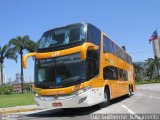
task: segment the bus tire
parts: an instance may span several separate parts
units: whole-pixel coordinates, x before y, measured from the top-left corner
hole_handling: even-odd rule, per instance
[[[129,84],[128,91],[127,97],[131,97],[133,95],[132,90],[132,88]]]
[[[110,103],[110,91],[109,90],[105,88],[104,93],[104,97],[105,101],[99,104],[99,107],[103,108],[104,107],[108,106]]]

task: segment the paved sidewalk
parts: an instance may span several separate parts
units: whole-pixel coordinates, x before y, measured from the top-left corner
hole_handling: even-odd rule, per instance
[[[14,113],[23,112],[31,111],[36,110],[36,105],[25,105],[27,106],[22,106],[10,107],[4,108],[0,108],[0,114]]]

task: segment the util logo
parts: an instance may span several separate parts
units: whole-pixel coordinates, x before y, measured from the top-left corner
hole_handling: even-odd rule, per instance
[[[60,52],[54,52],[52,55],[52,57],[55,57],[60,55]]]

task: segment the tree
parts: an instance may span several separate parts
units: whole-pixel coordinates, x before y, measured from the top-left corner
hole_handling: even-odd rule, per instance
[[[16,49],[16,52],[14,52],[18,55],[19,54],[20,55],[21,65],[21,81],[22,93],[23,95],[23,81],[24,83],[23,68],[22,62],[23,54],[24,49],[25,50],[29,52],[31,52],[35,51],[36,47],[36,43],[30,39],[31,38],[27,35],[25,36],[17,36],[17,37],[10,40],[9,43],[10,47]]]
[[[144,61],[148,62],[145,64],[146,68],[146,73],[149,78],[150,81],[152,77],[154,72],[154,59],[152,58],[148,58],[148,59]]]
[[[156,55],[153,60],[153,58],[147,58],[149,59],[145,61],[147,61],[146,66],[147,66],[146,73],[147,71],[147,76],[149,76],[149,81],[152,77],[153,79],[153,73],[154,75],[155,79],[157,77],[158,79],[160,75],[159,73],[160,67],[160,57],[159,59]],[[155,78],[155,74],[157,76]],[[158,73],[156,74],[154,73]]]
[[[142,74],[143,68],[139,65],[141,64],[135,64],[134,62],[133,67],[134,65],[135,77],[137,81],[140,81],[142,78],[142,76],[143,72]]]
[[[0,62],[1,76],[1,82],[3,86],[3,65],[5,58],[9,59],[13,59],[13,60],[17,61],[17,55],[15,53],[15,49],[14,48],[10,48],[8,44],[4,45],[2,48],[0,45]]]

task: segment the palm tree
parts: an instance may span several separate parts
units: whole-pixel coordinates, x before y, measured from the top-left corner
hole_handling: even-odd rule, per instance
[[[154,64],[155,66],[154,59],[152,58],[148,58],[148,59],[144,61],[148,62],[145,64],[146,68],[146,73],[149,78],[150,81],[152,77],[154,72]]]
[[[15,53],[15,49],[14,48],[10,48],[8,44],[4,45],[2,48],[0,45],[0,62],[1,76],[1,82],[3,86],[3,65],[5,58],[9,59],[13,59],[13,60],[17,61],[17,57]]]
[[[36,43],[30,39],[31,38],[27,35],[25,36],[17,36],[17,37],[10,40],[9,43],[10,47],[14,48],[15,50],[16,48],[16,54],[19,54],[20,55],[21,65],[21,81],[22,93],[23,95],[23,80],[24,82],[23,73],[23,67],[22,63],[23,51],[25,50],[29,52],[31,52],[35,51],[36,47]]]
[[[160,57],[159,59],[156,55],[153,60],[153,58],[147,58],[149,59],[145,61],[147,61],[146,65],[147,67],[146,72],[147,70],[147,76],[149,76],[149,81],[152,77],[154,73],[154,77],[156,75],[155,79],[157,76],[158,80],[160,76],[159,72],[160,68]],[[158,75],[155,74],[156,72],[157,74]]]
[[[142,73],[143,69],[140,65],[141,64],[137,64],[133,63],[135,73],[135,77],[137,81],[140,81],[142,79],[143,71]]]

